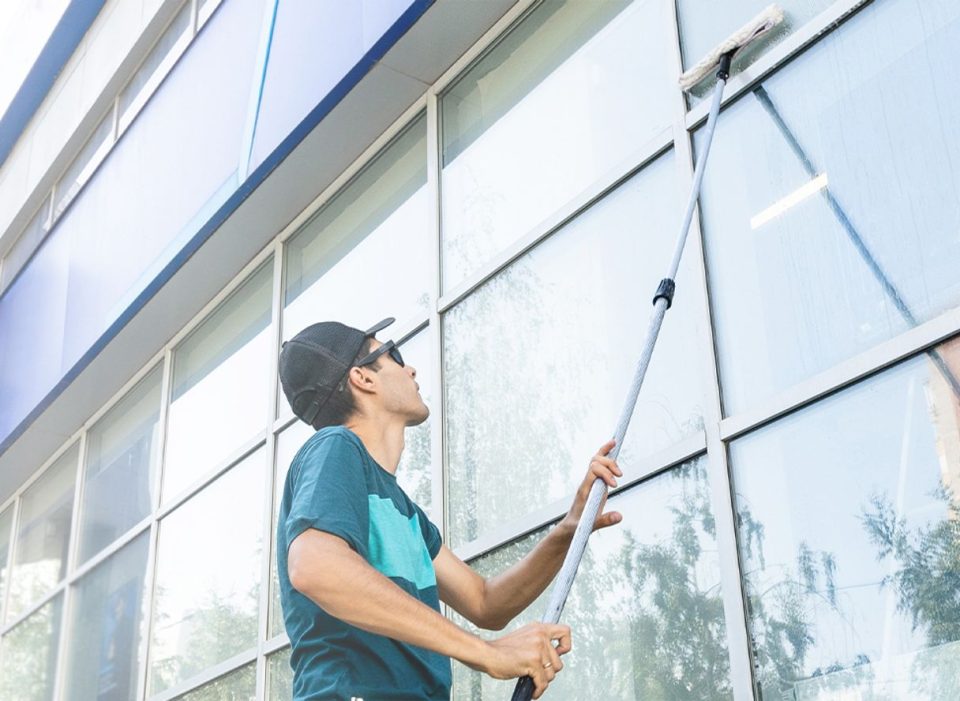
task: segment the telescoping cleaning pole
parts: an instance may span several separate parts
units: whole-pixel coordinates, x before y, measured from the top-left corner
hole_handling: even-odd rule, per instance
[[[769,32],[783,21],[783,13],[776,5],[772,5],[720,45],[699,63],[681,76],[679,81],[683,90],[689,90],[717,68],[717,81],[707,122],[704,146],[697,160],[692,188],[674,253],[667,276],[660,282],[653,299],[654,308],[649,323],[646,339],[614,436],[615,444],[609,455],[616,460],[629,425],[639,393],[666,311],[671,305],[675,288],[674,282],[698,197],[727,79],[732,61],[738,53],[748,45]],[[604,482],[598,478],[593,484],[564,562],[558,576],[542,621],[551,624],[558,623],[571,588],[606,490]],[[530,701],[534,690],[532,677],[518,679],[511,701]]]

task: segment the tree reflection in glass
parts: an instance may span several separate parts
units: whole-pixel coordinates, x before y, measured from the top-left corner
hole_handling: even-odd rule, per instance
[[[549,689],[553,699],[653,699],[674,701],[730,699],[732,695],[713,515],[705,461],[700,458],[612,497],[609,506],[625,514],[621,525],[593,535],[561,620],[572,627],[574,649],[564,660],[566,667]],[[456,663],[454,697],[474,699],[508,698],[514,682],[498,682]],[[474,561],[475,568],[485,576],[495,575],[521,558],[543,536],[543,530]],[[508,631],[541,617],[549,595],[549,589],[509,626]]]
[[[960,373],[960,341],[953,340],[856,386],[731,444],[741,549],[759,694],[764,699],[830,699],[855,693],[862,699],[954,699],[960,697],[960,434],[960,401],[944,372]]]

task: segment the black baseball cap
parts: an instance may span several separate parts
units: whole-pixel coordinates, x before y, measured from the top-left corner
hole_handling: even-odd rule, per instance
[[[321,322],[308,326],[282,345],[279,358],[279,372],[282,388],[295,415],[312,426],[317,416],[338,386],[346,376],[366,340],[396,320],[390,316],[364,331],[350,327],[338,322]]]

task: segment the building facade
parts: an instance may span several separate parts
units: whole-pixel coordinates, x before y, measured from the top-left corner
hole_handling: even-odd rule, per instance
[[[0,699],[290,699],[289,647],[280,613],[273,547],[278,503],[287,466],[312,429],[294,419],[277,383],[279,345],[309,323],[332,318],[362,328],[386,316],[431,408],[430,420],[408,432],[399,483],[436,521],[448,546],[486,575],[520,559],[565,512],[590,457],[612,432],[641,348],[653,292],[667,268],[703,138],[709,83],[687,96],[676,85],[679,74],[766,6],[759,0],[368,0],[346,3],[288,0],[74,0],[0,124],[0,631]],[[677,287],[619,459],[625,475],[608,502],[625,520],[593,537],[564,614],[575,643],[548,699],[957,699],[960,689],[960,4],[953,0],[783,0],[787,21],[773,38],[734,63]],[[507,699],[513,688],[454,663],[454,699]],[[511,626],[540,618],[546,594]]]

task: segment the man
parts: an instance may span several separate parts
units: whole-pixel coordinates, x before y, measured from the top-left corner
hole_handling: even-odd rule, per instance
[[[500,630],[544,590],[561,566],[593,481],[599,477],[611,488],[622,471],[609,456],[612,440],[595,455],[567,515],[524,559],[497,577],[484,580],[442,544],[438,530],[398,486],[395,475],[404,445],[404,430],[424,422],[430,413],[419,394],[415,368],[405,364],[393,341],[382,343],[373,336],[394,321],[388,318],[364,332],[333,321],[311,325],[284,344],[280,358],[281,385],[296,415],[318,430],[302,447],[290,465],[279,513],[277,555],[284,620],[291,643],[295,699],[382,700],[450,699],[450,656],[499,680],[531,676],[535,684],[534,698],[539,698],[563,666],[560,657],[572,648],[568,626],[533,623],[489,643],[462,629],[440,614],[440,599],[480,628]],[[597,517],[595,529],[619,523],[621,514],[612,512]]]

